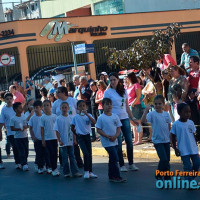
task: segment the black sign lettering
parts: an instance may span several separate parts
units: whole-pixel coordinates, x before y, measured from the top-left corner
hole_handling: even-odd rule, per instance
[[[4,37],[8,37],[9,36],[14,35],[14,30],[13,29],[11,30],[7,30],[1,31],[0,36]]]
[[[108,34],[105,32],[109,29],[108,28],[107,26],[102,27],[102,26],[93,27],[91,26],[89,27],[75,28],[71,28],[69,29],[69,33],[74,33],[78,32],[82,34],[88,32],[89,32],[91,36],[100,36]]]

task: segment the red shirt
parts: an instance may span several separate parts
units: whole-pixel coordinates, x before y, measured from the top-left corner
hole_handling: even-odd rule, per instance
[[[104,95],[105,90],[101,91],[103,90],[98,90],[96,94],[96,100],[102,99]],[[101,101],[98,105],[98,109],[101,110],[103,109],[102,103]]]
[[[198,87],[199,80],[200,74],[199,70],[195,71],[190,71],[188,79],[190,86],[188,87],[193,88],[197,89]]]
[[[168,68],[168,64],[171,63],[173,67],[175,64],[176,66],[176,63],[172,56],[169,54],[164,54],[163,59],[163,63],[162,70],[164,70]]]
[[[134,100],[136,97],[136,90],[141,88],[140,84],[138,83],[133,84],[131,87],[130,86],[127,90],[128,96],[128,104],[131,105],[131,104]],[[137,105],[141,103],[140,100],[135,104]]]

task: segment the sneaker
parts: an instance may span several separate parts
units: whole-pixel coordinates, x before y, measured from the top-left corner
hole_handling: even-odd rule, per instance
[[[38,171],[38,174],[43,174],[44,173],[43,169],[38,169],[37,173]]]
[[[23,171],[29,171],[29,168],[27,164],[23,166]]]
[[[59,176],[60,174],[58,170],[56,168],[53,172],[52,170],[52,176]]]
[[[129,165],[129,170],[134,171],[138,171],[139,170],[138,166],[137,168],[135,164],[131,164],[133,165]]]
[[[21,164],[16,164],[15,168],[17,169],[21,169],[22,168]]]
[[[84,176],[80,173],[78,172],[74,174],[73,173],[73,177],[80,177]]]
[[[45,166],[42,168],[43,172],[47,172],[47,170]]]
[[[47,174],[51,174],[52,173],[52,169],[51,168],[47,168],[47,171],[46,169]]]
[[[65,174],[64,176],[65,178],[69,178],[70,176],[70,172],[69,174]]]
[[[109,181],[111,182],[120,183],[128,181],[127,180],[120,177],[118,178],[110,178]]]
[[[125,166],[121,166],[123,167],[120,167],[120,172],[128,172],[127,168]]]
[[[91,178],[98,178],[98,176],[91,172],[89,174],[90,179]]]
[[[3,163],[0,163],[0,169],[5,169],[5,167]]]
[[[34,166],[35,172],[38,172],[38,165],[35,164]]]
[[[7,159],[10,159],[11,158],[10,154],[7,154]]]
[[[84,175],[84,179],[89,179],[90,177],[89,171],[85,171]]]

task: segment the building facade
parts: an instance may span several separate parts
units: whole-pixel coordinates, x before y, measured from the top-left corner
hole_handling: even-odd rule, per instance
[[[2,0],[0,0],[0,22],[4,22],[5,21],[3,9],[2,2]]]
[[[22,2],[22,0],[20,4],[14,5],[13,3],[13,8],[11,9],[7,9],[4,11],[5,17],[5,21],[21,20],[30,19],[34,19],[41,18],[40,0],[30,0],[28,1]]]
[[[4,23],[0,23],[0,32],[5,31],[12,33],[11,35],[0,36],[0,55],[6,53],[15,57],[15,66],[7,66],[8,77],[10,81],[22,77],[23,82],[26,76],[31,76],[40,70],[53,65],[64,65],[73,63],[73,59],[71,46],[71,42],[79,43],[94,44],[95,53],[81,54],[77,56],[77,63],[88,62],[93,62],[87,69],[91,74],[94,79],[99,72],[104,71],[110,72],[118,69],[112,69],[107,66],[107,57],[102,47],[108,46],[109,48],[125,49],[131,46],[134,41],[139,38],[150,37],[155,29],[156,30],[165,28],[172,23],[176,22],[182,25],[181,33],[173,47],[172,54],[175,59],[176,57],[179,64],[182,52],[181,45],[185,42],[189,43],[192,48],[200,51],[200,14],[199,10],[183,10],[181,11],[174,11],[130,14],[90,16],[65,18],[38,19],[32,20],[23,20]],[[5,77],[3,69],[0,67],[0,84],[5,83]]]
[[[43,18],[56,17],[65,17],[78,16],[101,15],[115,14],[136,13],[167,11],[179,10],[196,9],[200,9],[200,0],[146,0],[140,1],[142,0],[77,0],[73,1],[69,0],[55,0],[53,1],[41,0],[41,10]]]

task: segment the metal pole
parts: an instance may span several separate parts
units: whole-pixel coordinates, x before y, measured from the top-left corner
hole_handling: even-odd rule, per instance
[[[4,67],[5,71],[6,81],[7,87],[8,89],[8,81],[7,70],[7,66]]]
[[[77,64],[75,51],[74,42],[71,42],[72,50],[73,58],[75,70],[75,74],[77,74]]]

